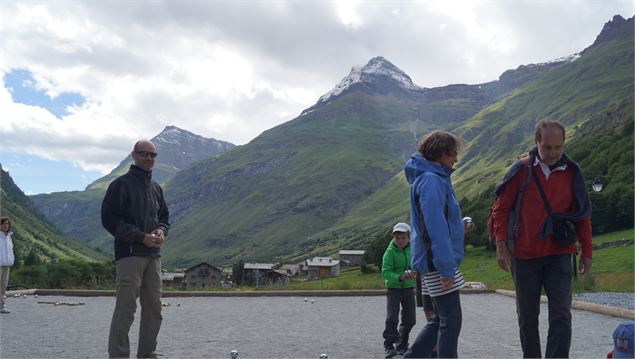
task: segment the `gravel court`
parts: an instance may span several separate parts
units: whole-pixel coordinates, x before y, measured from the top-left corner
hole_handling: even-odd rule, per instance
[[[167,358],[229,358],[229,352],[233,349],[239,350],[239,358],[318,358],[322,352],[333,358],[383,358],[381,333],[384,327],[386,298],[380,297],[330,297],[308,298],[300,297],[195,297],[180,297],[164,298],[172,305],[163,308],[164,319],[157,350]],[[25,298],[7,298],[11,314],[0,316],[0,358],[107,358],[107,341],[110,319],[115,302],[113,297],[83,297],[29,296]],[[496,294],[466,294],[461,296],[463,315],[463,326],[459,342],[459,356],[471,358],[508,358],[521,356],[514,299]],[[612,331],[624,319],[583,311],[573,310],[573,342],[571,352],[571,358],[603,358],[612,348]],[[541,336],[544,352],[547,330],[547,306],[541,305]],[[132,354],[137,351],[139,308],[130,335]],[[36,303],[40,301],[82,301],[85,305],[72,307]],[[412,341],[424,324],[423,311],[417,310],[417,323],[412,332]]]

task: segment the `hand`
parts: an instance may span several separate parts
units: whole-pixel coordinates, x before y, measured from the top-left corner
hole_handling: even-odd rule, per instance
[[[500,268],[504,271],[509,272],[512,266],[511,263],[511,255],[506,245],[506,242],[502,241],[496,241],[496,256],[497,262]]]
[[[590,257],[583,257],[583,255],[580,259],[579,266],[579,270],[578,272],[579,276],[583,276],[587,273],[590,272],[592,265],[592,258]]]
[[[442,290],[447,290],[451,288],[454,283],[454,277],[441,277],[440,280],[442,286]]]
[[[471,223],[467,225],[464,225],[464,233],[468,233],[474,230],[476,226],[475,226],[473,222],[469,222]]]
[[[427,321],[428,321],[433,317],[434,313],[432,310],[425,311],[424,309],[424,313]]]
[[[146,247],[151,248],[160,247],[162,244],[164,240],[160,237],[156,236],[152,234],[146,234],[143,239],[143,243]]]
[[[158,228],[151,232],[151,234],[161,238],[164,239],[165,239],[165,236],[164,231],[160,228]]]

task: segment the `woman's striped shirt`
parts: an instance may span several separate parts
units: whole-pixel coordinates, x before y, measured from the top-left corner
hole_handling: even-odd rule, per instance
[[[452,287],[446,290],[442,289],[440,272],[436,271],[423,274],[422,279],[422,286],[424,295],[430,295],[431,297],[435,297],[451,293],[460,289],[464,287],[465,283],[464,277],[462,273],[458,267],[455,269],[454,282]]]

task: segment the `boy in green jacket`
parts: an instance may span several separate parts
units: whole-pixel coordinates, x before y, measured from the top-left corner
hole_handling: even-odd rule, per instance
[[[411,261],[409,241],[410,237],[410,226],[405,223],[397,223],[393,228],[393,237],[384,254],[382,264],[382,273],[387,290],[387,313],[385,327],[383,334],[385,353],[385,358],[391,358],[397,355],[401,355],[407,351],[409,335],[412,328],[416,323],[415,302],[414,290],[416,273],[411,270]],[[401,323],[398,328],[400,304],[401,306]]]

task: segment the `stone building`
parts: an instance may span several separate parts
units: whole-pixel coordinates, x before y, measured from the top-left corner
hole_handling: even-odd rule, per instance
[[[308,274],[307,279],[312,280],[339,276],[340,270],[340,260],[335,260],[330,257],[314,257],[314,258],[307,260]]]
[[[201,289],[212,286],[220,286],[220,282],[222,278],[222,270],[209,264],[206,262],[202,262],[186,270],[184,282],[187,289]]]
[[[346,250],[344,249],[339,251],[339,259],[343,266],[356,266],[360,265],[366,250]]]

